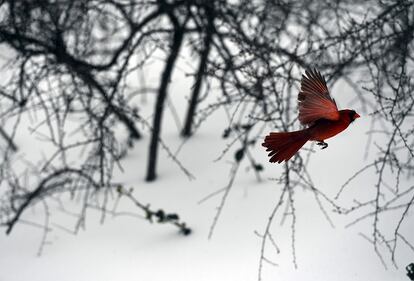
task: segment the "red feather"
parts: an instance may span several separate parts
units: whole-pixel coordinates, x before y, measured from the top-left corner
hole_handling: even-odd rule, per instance
[[[306,71],[306,76],[302,76],[301,87],[298,98],[299,114],[299,119],[302,125],[308,125],[308,127],[302,130],[293,132],[272,132],[267,136],[262,144],[269,151],[270,162],[279,162],[288,161],[308,140],[316,141],[325,148],[328,146],[324,140],[332,137],[343,131],[356,119],[360,117],[354,110],[346,109],[338,111],[337,105],[330,95],[324,77],[316,70],[311,71]]]
[[[330,95],[325,80],[317,70],[305,72],[307,76],[303,75],[301,82],[301,90],[298,97],[299,115],[299,121],[304,125],[310,125],[318,119],[339,120],[339,115],[337,105]]]
[[[302,130],[303,131],[287,132],[271,133],[266,137],[262,145],[268,149],[265,151],[271,151],[268,155],[270,158],[269,162],[276,162],[280,163],[288,160],[310,139],[306,131]]]

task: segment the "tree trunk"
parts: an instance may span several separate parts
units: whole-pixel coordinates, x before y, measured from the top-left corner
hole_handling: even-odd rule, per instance
[[[207,9],[208,20],[205,38],[204,42],[204,46],[205,46],[200,55],[200,62],[192,94],[190,100],[187,113],[186,115],[185,124],[181,133],[182,137],[190,137],[192,134],[193,125],[194,121],[194,117],[198,103],[200,93],[203,80],[205,73],[208,58],[211,46],[212,37],[214,30],[214,19],[212,13]]]
[[[148,161],[146,181],[152,181],[156,179],[156,166],[158,150],[158,144],[160,136],[161,130],[161,125],[164,108],[165,100],[167,95],[168,85],[172,75],[175,63],[177,58],[183,41],[184,35],[184,31],[183,27],[179,26],[175,26],[175,28],[171,50],[166,62],[161,78],[160,85],[154,110],[154,117],[153,122],[151,139],[150,143]]]

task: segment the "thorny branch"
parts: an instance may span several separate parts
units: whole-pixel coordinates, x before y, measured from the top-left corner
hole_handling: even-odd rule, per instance
[[[260,181],[265,165],[257,161],[252,150],[258,148],[266,130],[285,131],[298,129],[295,94],[304,68],[317,67],[325,75],[330,86],[343,79],[355,92],[354,103],[361,107],[372,121],[367,144],[367,161],[340,188],[333,200],[320,187],[315,185],[307,169],[313,150],[302,150],[275,179],[275,184],[283,186],[281,196],[277,199],[263,234],[259,270],[259,280],[265,262],[269,262],[265,249],[270,242],[275,246],[271,227],[275,217],[291,218],[291,249],[296,267],[295,246],[299,188],[312,191],[317,205],[328,222],[333,226],[328,207],[335,213],[352,217],[351,225],[369,221],[371,232],[363,235],[383,261],[381,249],[390,254],[392,262],[396,264],[398,244],[414,249],[413,242],[404,228],[412,211],[414,187],[407,183],[414,175],[414,132],[412,124],[414,102],[413,91],[414,4],[413,0],[393,1],[247,1],[192,1],[188,0],[126,1],[24,1],[0,1],[0,44],[12,49],[13,57],[8,65],[12,76],[0,89],[0,132],[7,145],[1,147],[0,186],[0,223],[10,232],[26,209],[36,203],[51,200],[56,193],[68,193],[82,202],[76,229],[84,226],[87,210],[95,206],[102,211],[102,221],[108,209],[106,205],[113,197],[113,170],[122,167],[121,162],[134,142],[147,132],[151,137],[146,180],[155,180],[156,174],[158,147],[162,146],[172,159],[187,176],[192,176],[162,140],[162,118],[166,101],[181,93],[169,93],[169,87],[174,81],[174,71],[181,65],[183,54],[192,54],[190,65],[196,70],[187,76],[195,78],[181,135],[188,137],[196,133],[208,118],[223,109],[229,119],[221,135],[227,143],[217,161],[223,160],[231,152],[233,163],[227,186],[215,194],[223,194],[209,234],[213,233],[240,166],[246,164]],[[31,135],[54,146],[34,164],[22,159],[25,169],[17,168],[16,140],[23,136],[21,123],[32,120]],[[362,176],[371,173],[376,177],[368,200],[355,195],[351,203],[341,201]],[[164,58],[163,70],[154,85],[131,85],[136,77],[144,77],[158,56]],[[137,96],[156,93],[151,127],[141,111]],[[384,213],[396,214],[393,227],[383,225]],[[127,141],[120,140],[118,122],[128,131]],[[139,203],[138,207],[154,217],[155,213]],[[122,194],[132,200],[131,194],[122,190]],[[100,204],[88,204],[92,197]],[[284,249],[273,246],[278,252]]]

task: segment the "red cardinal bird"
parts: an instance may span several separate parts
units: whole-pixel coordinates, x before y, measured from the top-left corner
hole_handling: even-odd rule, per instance
[[[315,68],[314,71],[305,71],[307,76],[302,75],[301,84],[301,89],[298,96],[299,118],[300,123],[308,127],[302,130],[291,132],[272,132],[267,136],[262,144],[269,152],[270,162],[280,162],[289,160],[307,141],[318,141],[318,144],[324,149],[329,146],[324,140],[333,137],[347,128],[355,119],[361,116],[353,110],[346,109],[344,110],[338,110],[337,105],[330,95],[324,78]]]

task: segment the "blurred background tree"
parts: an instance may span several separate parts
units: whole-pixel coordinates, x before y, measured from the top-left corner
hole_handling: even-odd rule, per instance
[[[220,109],[227,113],[228,124],[222,134],[227,144],[220,159],[229,152],[234,152],[234,160],[228,185],[221,190],[222,198],[210,232],[211,236],[240,165],[246,162],[253,169],[258,180],[265,166],[254,159],[252,149],[257,149],[267,131],[286,131],[298,128],[296,100],[301,73],[306,69],[317,67],[326,76],[329,86],[340,80],[354,89],[359,107],[372,118],[367,149],[376,151],[375,160],[362,166],[343,186],[335,198],[331,198],[315,186],[306,167],[312,151],[303,151],[286,164],[277,179],[284,187],[263,234],[262,253],[260,268],[265,260],[264,249],[272,240],[270,226],[277,215],[286,216],[280,209],[284,206],[291,216],[292,242],[295,226],[294,190],[299,187],[311,190],[324,214],[329,218],[326,206],[339,214],[364,213],[355,220],[371,220],[372,232],[366,235],[380,258],[384,257],[378,246],[385,244],[393,262],[398,242],[413,249],[413,242],[400,230],[414,201],[414,186],[400,185],[400,179],[413,176],[413,62],[414,14],[413,1],[284,1],[166,0],[148,1],[126,0],[66,1],[4,1],[0,2],[0,43],[13,51],[5,67],[10,75],[0,88],[1,106],[0,110],[1,134],[5,141],[2,148],[0,222],[9,233],[29,206],[46,202],[56,194],[68,193],[75,197],[82,193],[84,210],[94,205],[101,210],[104,218],[108,201],[114,192],[135,200],[131,194],[113,181],[113,171],[134,143],[147,133],[150,137],[147,161],[146,181],[156,180],[158,151],[161,146],[188,178],[193,177],[162,139],[162,122],[169,98],[174,99],[180,93],[169,93],[174,73],[180,66],[180,56],[193,56],[193,86],[188,91],[188,104],[180,134],[186,139],[192,136],[208,117]],[[54,148],[34,165],[15,165],[16,138],[20,135],[22,121],[37,116],[31,130]],[[344,208],[336,201],[351,181],[367,171],[376,172],[375,197]],[[161,222],[168,221],[178,226],[185,234],[190,232],[174,213],[166,217],[164,211],[149,209],[137,200],[136,205],[146,213],[149,220],[155,215]],[[163,61],[156,86],[150,88],[142,81],[135,87],[130,82],[146,76],[155,56]],[[136,98],[153,93],[155,100],[150,121],[142,116],[142,106]],[[379,221],[387,212],[397,212],[399,217],[394,226],[380,226]],[[118,123],[126,129],[128,136],[126,143],[117,135]],[[387,140],[383,145],[373,142],[379,135]],[[393,183],[384,182],[385,173],[391,175]],[[79,224],[84,220],[84,211]]]

